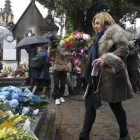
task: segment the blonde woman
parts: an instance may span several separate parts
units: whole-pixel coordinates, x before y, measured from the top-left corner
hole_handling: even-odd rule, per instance
[[[125,60],[128,55],[129,52],[128,47],[128,42],[126,32],[118,25],[115,22],[109,13],[105,12],[100,12],[102,13],[97,13],[94,17],[92,21],[93,28],[95,29],[96,33],[96,34],[93,40],[93,46],[91,47],[86,65],[85,75],[89,85],[89,88],[88,93],[85,99],[85,108],[86,108],[83,128],[80,134],[79,140],[89,140],[89,137],[91,129],[96,117],[96,109],[100,107],[101,103],[100,99],[106,102],[108,102],[111,109],[112,110],[117,121],[120,129],[120,140],[130,140],[130,136],[128,132],[127,125],[126,113],[122,106],[122,101],[125,101],[127,99],[133,98],[133,93],[131,85],[129,80],[128,75],[125,64]],[[99,74],[96,76],[91,76],[91,74],[93,67],[97,70],[99,69]]]

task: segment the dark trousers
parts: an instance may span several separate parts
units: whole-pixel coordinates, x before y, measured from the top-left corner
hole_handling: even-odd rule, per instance
[[[86,108],[85,112],[85,116],[84,121],[83,128],[80,134],[80,137],[85,138],[89,138],[90,132],[92,128],[92,126],[95,120],[96,116],[96,109],[94,108],[93,99],[93,94],[91,90],[93,89],[90,89],[89,93],[86,98],[85,103],[85,108]],[[118,103],[109,103],[109,105],[115,116],[117,120],[118,124],[120,128],[120,136],[124,134],[127,134],[128,133],[127,126],[126,118],[126,114],[122,106],[122,103],[120,102],[116,102]]]
[[[83,84],[84,92],[86,90],[87,84],[86,79],[85,78],[80,76],[80,74],[78,74],[77,77],[76,92],[77,95],[79,91],[80,92],[81,85]]]
[[[55,71],[54,69],[54,90],[53,95],[52,95],[54,100],[56,99],[60,99],[58,98],[63,97],[65,90],[65,86],[67,75],[67,71]]]
[[[138,71],[136,70],[132,70],[128,71],[128,72],[130,80],[133,90],[134,93],[136,93],[137,89],[137,82],[138,76],[137,75]]]

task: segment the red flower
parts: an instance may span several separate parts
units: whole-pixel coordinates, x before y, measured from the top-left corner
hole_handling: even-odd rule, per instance
[[[77,30],[73,33],[76,34],[78,33],[78,30]]]
[[[64,46],[63,47],[65,48],[69,45],[73,43],[70,42],[66,42]]]
[[[14,79],[16,76],[16,74],[14,74]]]
[[[52,62],[53,58],[49,58],[49,61]]]
[[[1,73],[3,73],[2,70]]]
[[[25,66],[24,66],[25,68],[27,67]]]

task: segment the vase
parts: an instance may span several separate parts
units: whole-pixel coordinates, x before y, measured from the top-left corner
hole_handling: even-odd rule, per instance
[[[29,73],[27,72],[25,72],[25,77],[29,77]]]

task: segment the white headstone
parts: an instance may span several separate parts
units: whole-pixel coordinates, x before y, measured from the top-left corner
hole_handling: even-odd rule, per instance
[[[14,41],[10,43],[5,40],[2,42],[4,42],[3,47],[3,60],[16,60],[16,58],[17,52],[16,54],[17,50],[15,49],[17,42],[17,40],[14,40]]]

